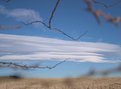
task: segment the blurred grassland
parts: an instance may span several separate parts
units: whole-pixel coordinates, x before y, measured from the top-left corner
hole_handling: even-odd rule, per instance
[[[19,79],[8,77],[0,77],[0,89],[121,89],[121,78],[68,78],[52,79],[41,79],[43,78],[39,79],[35,78],[33,79],[19,78]]]

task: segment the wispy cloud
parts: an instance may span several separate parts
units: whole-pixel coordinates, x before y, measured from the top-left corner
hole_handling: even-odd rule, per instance
[[[4,34],[0,34],[0,43],[1,41],[0,48],[0,60],[54,60],[58,61],[66,59],[69,61],[82,62],[96,62],[103,63],[101,62],[111,63],[115,63],[120,62],[120,59],[117,59],[121,57],[121,46],[119,45],[112,44],[108,43],[98,42],[85,42],[69,41],[57,39],[51,38],[38,37],[28,36],[12,35]]]
[[[19,25],[0,25],[0,30],[4,30],[11,29],[18,29],[22,27]]]
[[[9,17],[11,17],[15,19],[16,20],[24,22],[28,22],[37,21],[35,20],[40,21],[42,20],[42,19],[37,11],[36,11],[32,9],[26,9],[22,8],[14,9],[8,9],[5,7],[1,5],[0,6],[0,14],[3,14]]]

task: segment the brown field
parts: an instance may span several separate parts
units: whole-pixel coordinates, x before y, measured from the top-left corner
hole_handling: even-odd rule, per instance
[[[96,79],[92,78],[94,79],[88,78],[74,78],[58,79],[25,79],[23,78],[19,79],[15,79],[7,77],[0,77],[0,89],[121,89],[121,78],[99,78],[97,79],[95,78]]]

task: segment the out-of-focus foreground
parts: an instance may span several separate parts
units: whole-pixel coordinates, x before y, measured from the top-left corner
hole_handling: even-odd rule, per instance
[[[20,78],[5,77],[1,77],[0,80],[0,89],[121,89],[121,78],[73,78],[57,79],[26,79],[22,78],[18,79]]]

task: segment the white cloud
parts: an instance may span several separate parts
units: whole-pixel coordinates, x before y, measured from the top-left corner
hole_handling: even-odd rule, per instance
[[[32,9],[25,9],[21,8],[15,9],[8,9],[1,5],[0,6],[0,14],[3,14],[9,17],[11,17],[19,21],[28,22],[37,21],[35,20],[40,21],[42,21],[42,19],[37,11],[35,11]]]
[[[113,63],[120,62],[120,59],[116,59],[121,57],[121,46],[119,45],[112,44],[99,42],[87,42],[69,41],[63,40],[51,38],[38,37],[28,36],[12,35],[4,34],[0,34],[0,39],[1,43],[0,48],[0,60],[54,60],[58,61],[66,59],[69,61],[84,62],[97,62],[101,63],[104,62],[109,63]],[[111,60],[107,58],[112,58],[115,60]]]

